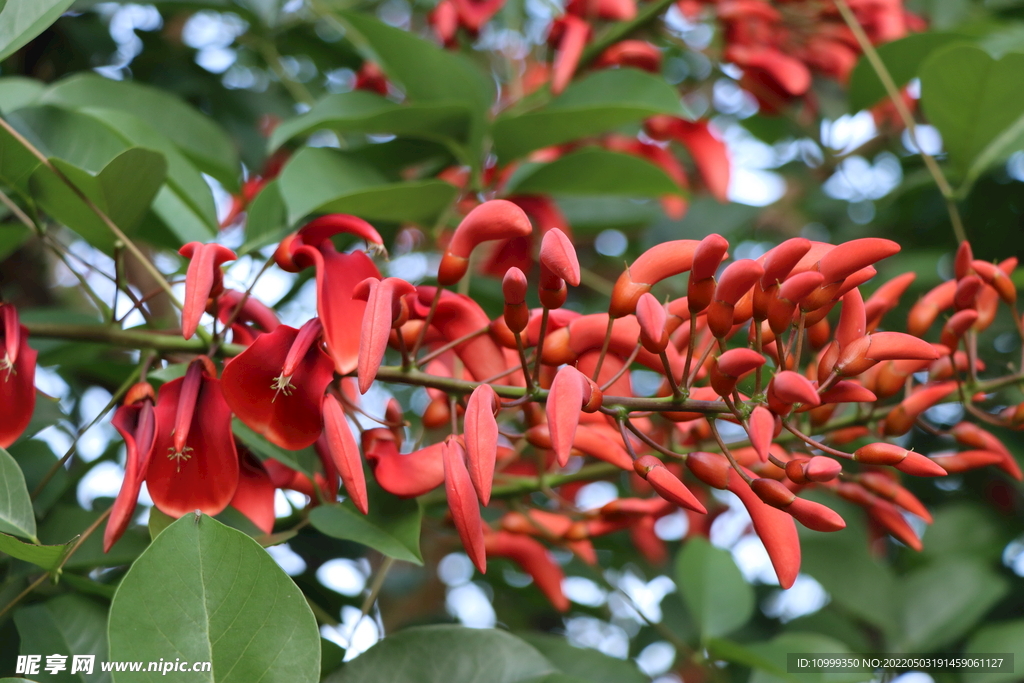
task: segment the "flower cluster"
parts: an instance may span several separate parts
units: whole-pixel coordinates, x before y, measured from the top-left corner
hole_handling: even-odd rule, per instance
[[[180,250],[189,260],[182,324],[186,339],[195,333],[204,310],[217,318],[239,352],[222,365],[202,354],[156,392],[145,382],[132,387],[112,421],[128,447],[125,479],[106,529],[108,549],[129,525],[143,480],[157,508],[175,518],[197,510],[214,515],[231,504],[267,533],[273,530],[275,488],[306,492],[313,505],[335,502],[339,483],[358,510],[368,512],[367,469],[380,487],[398,497],[419,497],[443,487],[453,525],[473,563],[484,572],[488,556],[510,558],[530,574],[555,607],[566,610],[561,571],[546,549],[560,545],[595,564],[594,537],[626,530],[645,557],[660,562],[667,552],[653,531],[656,520],[681,508],[691,517],[691,533],[705,533],[723,504],[709,490],[729,490],[742,501],[784,587],[792,586],[801,565],[796,523],[826,533],[846,526],[839,514],[805,494],[813,489],[861,505],[875,529],[918,549],[921,542],[902,512],[930,520],[927,508],[899,482],[902,475],[932,477],[993,465],[1020,479],[1017,463],[995,435],[972,420],[945,431],[927,423],[924,412],[940,402],[959,401],[978,422],[1013,428],[1024,422],[1019,406],[997,412],[985,406],[991,392],[1020,378],[979,379],[976,339],[1004,305],[1018,322],[1011,260],[995,265],[974,259],[966,242],[956,255],[956,277],[926,294],[911,309],[907,333],[880,328],[915,277],[911,272],[881,285],[865,300],[860,287],[876,275],[875,264],[900,250],[891,240],[868,238],[832,245],[793,237],[756,259],[728,260],[728,242],[719,235],[659,243],[631,263],[616,282],[605,312],[584,315],[567,309],[568,288],[580,286],[581,273],[572,241],[556,226],[544,231],[537,249],[535,291],[523,269],[509,265],[501,275],[505,310],[493,319],[472,299],[449,289],[469,277],[471,254],[482,243],[532,239],[534,227],[521,205],[499,198],[471,209],[445,243],[435,287],[380,275],[371,256],[382,251],[382,238],[369,223],[349,215],[327,215],[312,221],[279,244],[274,261],[284,270],[316,269],[318,315],[297,329],[279,323],[274,312],[248,295],[223,288],[222,265],[236,256],[223,246],[192,243]],[[432,400],[421,416],[425,439],[407,448],[403,408],[393,399],[373,429],[357,425],[360,398],[375,381],[424,386]],[[232,416],[283,450],[317,447],[322,470],[312,479],[274,460],[257,460],[232,434]],[[30,387],[34,360],[11,306],[4,305],[5,393]],[[589,480],[626,476],[634,493],[592,512],[572,505],[575,488]],[[902,435],[917,425],[950,441],[951,450],[924,456],[885,439]],[[654,397],[634,393],[628,372],[637,366],[659,373],[663,383]],[[340,253],[330,238],[339,233],[355,234],[370,250]],[[661,303],[651,291],[686,277],[685,296]],[[6,444],[21,432],[27,411],[0,423]],[[525,493],[546,492],[550,505],[530,508]],[[937,343],[922,340],[943,318]],[[398,365],[382,365],[390,347]]]

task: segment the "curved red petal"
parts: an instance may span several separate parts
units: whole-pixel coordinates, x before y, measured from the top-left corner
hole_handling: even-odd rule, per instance
[[[328,452],[340,475],[343,484],[354,505],[365,515],[368,511],[368,498],[366,484],[359,450],[340,404],[334,396],[328,394],[323,397],[322,408],[324,429],[323,438]]]

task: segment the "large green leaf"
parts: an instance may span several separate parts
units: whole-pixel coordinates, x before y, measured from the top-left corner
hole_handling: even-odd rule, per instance
[[[36,541],[36,521],[24,476],[17,462],[5,449],[0,448],[0,532],[9,533]]]
[[[710,656],[717,660],[725,661],[757,670],[762,670],[784,680],[793,681],[794,677],[786,672],[786,666],[773,659],[767,657],[761,652],[752,650],[747,646],[722,638],[711,638],[706,643],[706,647]]]
[[[1010,53],[996,61],[981,49],[963,45],[952,45],[937,51],[920,68],[922,107],[927,118],[940,132],[953,169],[961,176],[965,176],[969,168],[981,158],[985,168],[1024,146],[1024,54]],[[998,151],[986,149],[996,140],[1000,140]],[[974,177],[982,171],[974,169]],[[1005,140],[1002,135],[1008,131],[1009,135]]]
[[[326,680],[332,683],[483,683],[519,683],[555,672],[554,667],[542,654],[522,640],[506,632],[492,629],[471,629],[450,624],[406,629],[387,637],[340,669]]]
[[[45,89],[45,84],[37,80],[19,76],[9,76],[0,78],[0,113],[7,114],[33,103]]]
[[[93,600],[73,594],[66,594],[36,605],[21,608],[15,612],[14,619],[21,640],[20,649],[21,654],[67,654],[66,669],[56,674],[45,673],[44,680],[62,683],[110,683],[111,673],[102,672],[95,662],[91,676],[81,672],[71,674],[72,664],[71,655],[92,655],[100,662],[105,661],[108,655],[106,630],[107,620],[106,610]]]
[[[506,193],[511,194],[543,194],[599,196],[616,195],[630,197],[658,197],[668,194],[681,194],[681,189],[660,168],[641,158],[626,154],[591,147],[577,151],[545,164],[524,164],[510,180]]]
[[[619,126],[659,114],[688,116],[675,89],[662,78],[634,69],[615,69],[601,71],[575,82],[561,95],[541,109],[523,114],[499,117],[494,125],[493,136],[497,154],[505,161],[523,156],[531,151],[608,131]]]
[[[253,252],[281,239],[286,235],[290,228],[287,219],[287,208],[281,195],[277,179],[267,183],[248,207],[245,225],[245,241],[238,251],[240,255]]]
[[[377,55],[377,62],[390,78],[401,86],[411,101],[464,102],[481,114],[490,106],[494,98],[494,86],[481,70],[463,56],[447,51],[402,29],[390,26],[369,15],[352,12],[340,12],[340,16],[354,29],[353,39]]]
[[[901,646],[903,652],[927,652],[949,644],[964,634],[988,612],[1010,589],[1008,581],[993,571],[983,562],[971,558],[957,557],[919,569],[906,576],[901,587],[904,608],[902,617]]]
[[[273,459],[287,466],[312,478],[317,471],[318,456],[312,447],[296,451],[290,451],[279,447],[273,444],[235,417],[232,422],[232,430],[236,438],[255,455],[261,460]]]
[[[591,683],[648,683],[648,677],[641,673],[632,661],[616,659],[593,649],[576,647],[570,644],[564,637],[530,632],[525,632],[517,634],[542,654],[563,673]]]
[[[334,212],[354,214],[369,220],[404,221],[431,223],[449,204],[458,192],[455,187],[441,180],[431,180],[404,182],[390,182],[369,164],[336,150],[324,148],[302,148],[285,167],[278,181],[280,190],[288,210],[288,223],[294,224],[309,214]]]
[[[999,653],[1014,654],[1014,671],[1009,673],[994,673],[966,672],[963,676],[964,683],[1009,683],[1020,680],[1020,674],[1024,660],[1024,619],[992,623],[978,630],[969,640],[964,650],[964,655],[978,655]]]
[[[35,564],[49,571],[55,569],[69,548],[71,542],[63,545],[40,545],[26,543],[6,534],[0,534],[0,553],[4,553],[12,557]]]
[[[272,150],[290,140],[319,130],[328,129],[343,133],[352,132],[387,134],[426,139],[446,143],[453,141],[461,143],[466,141],[471,121],[471,112],[465,104],[453,103],[412,103],[400,105],[376,94],[364,90],[330,95],[317,102],[310,111],[280,124],[271,135],[269,145]]]
[[[921,65],[935,50],[958,40],[965,40],[965,36],[944,32],[924,32],[911,34],[904,38],[887,43],[878,47],[877,52],[893,79],[897,87],[901,88],[918,75]],[[848,94],[851,111],[857,111],[869,108],[888,96],[885,88],[867,58],[862,55],[850,76]]]
[[[73,4],[74,0],[7,0],[6,4],[0,3],[0,61],[5,59],[41,33],[55,21]]]
[[[129,148],[114,158],[95,175],[60,159],[50,158],[51,163],[82,192],[124,232],[131,232],[142,219],[164,181],[168,167],[161,153],[142,148]],[[47,213],[76,232],[94,246],[108,252],[112,251],[116,237],[102,220],[62,179],[45,167],[39,167],[31,176],[30,185],[34,198]]]
[[[172,211],[163,211],[164,204],[158,200],[153,208],[162,220],[182,239],[182,243],[195,239],[206,240],[216,234],[219,226],[212,192],[199,171],[167,136],[136,115],[124,111],[113,109],[85,108],[82,113],[98,118],[113,129],[128,145],[143,147],[160,152],[167,162],[167,185],[179,201]],[[201,224],[202,236],[196,236],[189,226],[197,221]],[[182,211],[187,211],[189,216],[181,216]]]
[[[29,194],[28,182],[34,170],[39,166],[40,162],[29,150],[5,129],[0,129],[0,181],[26,196]],[[9,116],[9,122],[13,123],[13,116]]]
[[[254,681],[312,683],[319,681],[320,639],[315,619],[300,590],[255,540],[210,518],[186,515],[162,532],[130,569],[119,586],[111,605],[109,623],[110,659],[147,662],[179,655],[184,661],[212,661],[212,672],[201,674],[190,672],[114,674],[114,681],[216,681],[220,683],[250,683]]]
[[[423,561],[419,543],[422,518],[422,508],[416,499],[402,499],[387,493],[373,482],[368,482],[369,513],[364,515],[356,509],[350,500],[338,505],[322,505],[312,510],[309,516],[310,522],[321,533],[336,538],[355,541],[396,559],[422,565]]]
[[[823,654],[847,654],[850,650],[841,642],[816,633],[792,632],[782,634],[767,642],[747,645],[746,648],[755,655],[769,662],[780,671],[788,671],[787,660],[789,654],[794,653]],[[792,681],[804,683],[864,683],[871,680],[871,674],[859,673],[806,673],[778,675],[765,667],[756,667],[748,683],[777,683],[781,681]]]
[[[230,188],[236,185],[239,171],[236,150],[229,137],[213,120],[166,91],[132,81],[113,81],[94,74],[80,73],[60,81],[49,88],[40,98],[41,102],[76,108],[113,108],[133,114],[147,123],[168,138],[203,171],[213,176]]]
[[[675,572],[677,585],[694,619],[699,627],[703,639],[726,635],[746,623],[753,614],[755,604],[753,588],[746,581],[728,551],[713,546],[703,537],[694,537],[686,542],[676,560]]]

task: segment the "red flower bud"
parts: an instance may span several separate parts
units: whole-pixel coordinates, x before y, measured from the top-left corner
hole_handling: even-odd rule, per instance
[[[471,211],[458,226],[441,260],[438,275],[438,284],[444,286],[453,285],[463,277],[468,269],[470,252],[479,244],[485,241],[526,236],[532,234],[532,226],[528,217],[520,207],[507,200],[496,199],[482,203]]]
[[[463,448],[457,437],[450,436],[443,442],[442,451],[447,499],[454,523],[467,553],[479,571],[486,574],[486,559],[484,535],[478,501],[466,466]]]
[[[497,452],[498,426],[493,413],[500,403],[493,389],[488,384],[481,384],[472,393],[467,404],[464,423],[466,448],[468,456],[469,471],[479,499],[485,507],[489,502]]]
[[[646,350],[652,353],[659,354],[665,350],[669,341],[666,325],[667,316],[665,309],[652,294],[646,293],[638,300],[636,315],[640,328],[640,340]]]
[[[724,489],[728,487],[731,466],[724,456],[714,453],[694,451],[688,454],[686,460],[686,465],[693,475],[706,484],[715,488]]]
[[[323,396],[322,407],[324,426],[323,443],[340,476],[345,489],[356,508],[364,514],[368,513],[368,499],[365,479],[359,451],[339,401],[331,393]]]
[[[646,479],[661,497],[675,504],[702,514],[706,514],[706,509],[680,480],[668,470],[660,460],[653,456],[643,456],[634,462],[634,470],[642,477]]]
[[[182,334],[185,339],[190,339],[195,333],[202,315],[207,307],[208,301],[217,297],[223,289],[223,278],[220,267],[223,263],[238,258],[232,250],[217,244],[203,244],[199,242],[190,242],[179,249],[179,254],[190,259],[186,275],[186,289],[182,312]]]

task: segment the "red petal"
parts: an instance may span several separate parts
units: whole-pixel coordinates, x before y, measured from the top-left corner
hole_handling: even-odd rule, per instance
[[[0,448],[7,448],[19,438],[30,423],[35,406],[36,394],[34,379],[36,368],[37,352],[28,345],[28,329],[19,325],[19,350],[12,368],[4,368],[0,363],[0,405],[3,409],[0,413]]]
[[[782,588],[787,589],[792,586],[799,572],[801,557],[799,539],[794,519],[789,514],[768,505],[761,500],[738,474],[730,473],[728,489],[738,496],[750,515],[755,531],[766,548]]]
[[[646,479],[661,497],[681,507],[703,514],[707,513],[706,509],[680,480],[663,466],[651,468],[647,475]]]
[[[275,487],[268,473],[251,454],[245,453],[240,460],[238,487],[231,501],[231,505],[244,515],[266,534],[270,534],[273,530],[275,517],[274,508]]]
[[[562,591],[562,582],[565,576],[558,564],[553,561],[543,545],[529,537],[504,531],[486,534],[484,541],[487,555],[507,558],[517,563],[525,573],[531,576],[538,587],[557,610],[564,612],[569,609],[569,602]]]
[[[244,351],[226,364],[222,374],[222,388],[228,404],[237,416],[248,426],[276,445],[289,450],[298,450],[311,446],[322,432],[321,400],[334,372],[334,362],[316,345],[310,346],[296,367],[286,391],[279,389],[284,364],[299,331],[289,326],[281,325],[271,333],[261,335]]]
[[[365,479],[358,447],[355,441],[341,405],[334,396],[328,394],[323,397],[322,406],[324,429],[323,436],[329,453],[340,475],[346,491],[356,507],[365,515],[368,511],[368,499]]]
[[[752,412],[749,418],[749,434],[752,445],[757,452],[762,462],[767,462],[770,447],[774,436],[775,418],[769,410],[762,406],[758,406]]]
[[[364,431],[362,439],[365,456],[373,469],[374,477],[383,489],[399,497],[406,498],[418,497],[438,487],[444,480],[444,473],[441,450],[443,444],[437,443],[407,454],[401,454],[389,430],[383,429],[372,429]]]
[[[552,444],[559,465],[563,467],[567,464],[578,424],[583,403],[583,378],[579,371],[570,366],[563,366],[553,379],[545,407]]]
[[[472,481],[481,503],[486,506],[489,502],[497,452],[498,426],[494,416],[494,406],[497,401],[497,397],[490,385],[482,384],[473,391],[468,401],[464,421],[465,437],[469,469]]]
[[[222,277],[219,269],[222,263],[237,259],[233,251],[219,244],[203,244],[199,242],[191,242],[180,249],[179,254],[191,259],[186,274],[186,289],[182,312],[182,332],[185,339],[190,339],[195,333],[210,296],[220,294],[216,290],[221,287]]]
[[[727,203],[731,169],[728,149],[723,141],[718,138],[711,132],[709,123],[705,121],[695,122],[680,121],[678,136],[681,143],[686,146],[709,192],[720,202]]]
[[[442,445],[442,451],[447,499],[454,523],[467,553],[479,571],[486,574],[486,558],[482,522],[478,502],[469,473],[466,466],[463,448],[457,438],[449,437]]]
[[[145,400],[135,404],[120,406],[110,422],[124,439],[126,448],[126,462],[124,479],[116,498],[104,532],[104,552],[109,552],[110,548],[118,541],[131,522],[136,506],[138,497],[147,471],[156,433],[155,416],[151,401]]]
[[[163,512],[175,518],[199,510],[209,515],[218,514],[228,505],[236,490],[239,476],[238,457],[231,429],[231,411],[222,394],[221,382],[204,375],[185,445],[187,458],[177,457],[172,434],[184,378],[173,380],[160,387],[155,408],[156,422],[156,437],[146,479],[149,492],[156,506]]]

